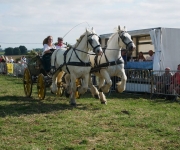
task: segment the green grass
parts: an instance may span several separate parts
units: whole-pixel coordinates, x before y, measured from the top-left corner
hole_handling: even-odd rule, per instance
[[[108,98],[108,105],[101,105],[99,101],[91,97],[90,93],[83,95],[81,99],[77,99],[77,107],[75,108],[70,106],[67,98],[63,97],[58,97],[50,94],[50,90],[48,88],[45,100],[41,101],[38,100],[36,90],[36,85],[33,85],[33,91],[31,99],[24,96],[22,80],[23,79],[6,76],[0,76],[0,149],[5,150],[61,150],[109,150],[113,149],[128,150],[134,149],[163,150],[167,149],[174,150],[180,149],[180,106],[178,102],[166,101],[162,99],[150,100],[149,95],[121,94],[112,93]]]
[[[5,52],[4,51],[0,51],[0,55],[4,55]]]

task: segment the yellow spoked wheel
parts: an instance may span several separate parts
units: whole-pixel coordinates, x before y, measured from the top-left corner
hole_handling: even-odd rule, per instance
[[[75,96],[77,100],[78,99],[79,99],[81,95],[80,93],[79,95],[78,88],[79,87],[81,86],[81,79],[76,79],[76,86],[77,88]]]
[[[39,99],[42,100],[45,98],[46,90],[46,85],[45,81],[44,76],[43,74],[39,74],[37,80],[37,90]]]
[[[64,89],[65,90],[62,82],[58,82],[57,85],[58,90],[56,94],[57,95],[61,97],[62,97],[64,93]]]
[[[24,73],[23,80],[24,90],[26,97],[30,97],[32,93],[32,78],[30,72],[28,68],[25,68]]]

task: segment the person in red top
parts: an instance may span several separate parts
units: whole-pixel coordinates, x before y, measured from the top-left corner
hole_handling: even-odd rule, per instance
[[[2,56],[0,56],[0,63],[2,60]]]
[[[179,94],[180,94],[180,65],[179,63],[177,70],[177,72],[172,76],[171,81],[172,82],[170,86],[170,92],[174,94],[173,91],[174,89],[176,93]]]

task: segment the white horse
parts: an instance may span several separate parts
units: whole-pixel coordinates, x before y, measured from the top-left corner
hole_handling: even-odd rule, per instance
[[[96,57],[94,55],[90,55],[90,59],[92,66],[93,67],[91,71],[94,75],[99,77],[99,84],[98,86],[99,90],[93,85],[91,79],[89,79],[89,85],[91,92],[94,97],[99,98],[102,104],[106,104],[107,101],[105,95],[102,93],[108,93],[110,88],[112,85],[111,76],[116,76],[121,78],[121,81],[117,83],[117,89],[120,93],[124,91],[126,87],[126,81],[127,79],[124,68],[124,61],[122,57],[121,56],[121,49],[125,47],[126,49],[131,51],[135,49],[135,46],[132,40],[130,35],[125,31],[125,28],[121,29],[119,25],[118,30],[118,31],[113,34],[112,35],[109,39],[107,45],[107,47],[104,52],[103,55]],[[106,82],[104,83],[104,78]]]
[[[103,52],[99,42],[99,38],[98,36],[93,29],[91,31],[86,29],[86,32],[80,36],[81,37],[77,40],[76,44],[69,49],[68,50],[62,49],[57,50],[52,54],[51,59],[51,66],[55,66],[56,70],[57,69],[53,75],[52,80],[52,87],[51,89],[53,93],[56,93],[57,89],[57,78],[56,78],[59,73],[59,72],[63,71],[69,74],[69,80],[67,80],[71,82],[66,84],[70,87],[68,87],[67,90],[70,95],[70,104],[72,105],[76,105],[75,95],[76,91],[76,84],[75,82],[77,78],[82,78],[83,82],[82,86],[78,88],[78,93],[83,94],[87,91],[88,87],[89,75],[91,69],[91,65],[88,51],[93,50],[94,53],[101,56],[102,52]],[[62,75],[63,77],[63,72]]]

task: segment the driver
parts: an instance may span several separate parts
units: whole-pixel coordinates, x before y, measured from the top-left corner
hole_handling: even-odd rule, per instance
[[[47,36],[43,41],[43,49],[42,56],[43,54],[42,59],[44,68],[47,73],[50,72],[51,66],[51,56],[53,51],[56,50],[56,46],[53,44],[53,40],[52,36]]]

